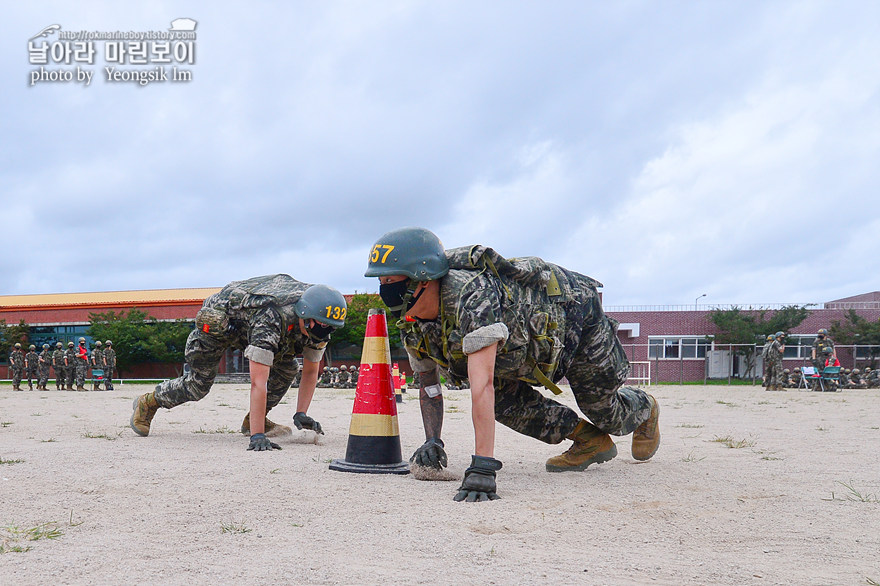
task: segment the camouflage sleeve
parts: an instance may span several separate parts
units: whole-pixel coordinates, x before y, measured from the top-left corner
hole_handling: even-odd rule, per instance
[[[465,354],[470,354],[498,342],[506,342],[509,334],[507,326],[501,321],[500,291],[496,283],[485,274],[468,282],[461,292],[459,300],[457,320],[462,339],[463,350]]]
[[[281,338],[281,319],[276,310],[270,307],[263,307],[254,311],[248,318],[248,345],[244,353],[245,357],[260,364],[271,366],[274,361],[274,356],[278,351]]]

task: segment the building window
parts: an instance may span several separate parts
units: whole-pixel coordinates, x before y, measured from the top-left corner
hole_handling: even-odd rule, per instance
[[[813,335],[806,336],[794,335],[788,335],[785,339],[785,347],[783,357],[786,359],[811,359],[812,349],[812,345],[817,336]]]
[[[681,336],[665,336],[663,337],[649,337],[649,358],[654,359],[704,359],[706,356],[706,351],[712,347],[712,341],[705,337]]]

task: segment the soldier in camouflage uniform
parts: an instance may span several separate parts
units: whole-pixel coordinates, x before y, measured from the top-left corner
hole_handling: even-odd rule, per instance
[[[800,367],[795,367],[792,372],[791,376],[790,383],[791,388],[797,388],[800,386],[802,379],[802,373]]]
[[[323,433],[319,423],[307,415],[316,385],[319,366],[332,330],[343,326],[347,309],[343,295],[328,286],[302,283],[284,273],[253,278],[231,283],[215,294],[207,298],[196,317],[196,329],[189,335],[185,349],[185,359],[191,371],[179,378],[159,384],[155,391],[136,398],[130,425],[138,435],[148,436],[153,415],[160,406],[169,409],[189,401],[198,401],[208,394],[217,373],[219,360],[229,348],[240,349],[248,360],[251,381],[250,410],[242,424],[242,433],[251,437],[248,450],[267,451],[281,448],[267,439],[267,434],[279,435],[290,432],[290,428],[274,424],[265,415],[283,399],[300,367],[296,355],[303,354],[303,379],[300,385],[294,422],[297,428]]]
[[[331,384],[331,374],[329,366],[323,366],[322,373],[320,379],[320,386],[325,388],[329,388]]]
[[[825,369],[829,367],[840,367],[840,362],[833,353],[833,349],[827,346],[822,349],[822,353],[824,361],[822,374],[825,376]],[[839,372],[837,380],[830,379],[825,381],[823,378],[822,385],[826,392],[833,392],[837,391],[840,385]]]
[[[841,369],[839,376],[839,387],[848,389],[852,388],[850,378],[851,373],[851,369]]]
[[[66,383],[67,390],[74,390],[74,383],[76,372],[76,350],[73,342],[69,341],[67,345],[68,346],[65,352],[65,361]]]
[[[104,376],[105,386],[106,390],[115,390],[112,383],[113,379],[113,375],[116,365],[116,355],[115,351],[112,347],[112,340],[107,340],[104,345],[104,361],[105,365]]]
[[[782,365],[782,361],[784,349],[784,332],[780,332],[775,333],[774,340],[768,349],[767,358],[768,363],[767,370],[768,370],[766,390],[771,391],[779,391],[783,390],[782,383],[783,370]]]
[[[24,371],[25,365],[24,355],[21,349],[21,343],[15,343],[14,347],[9,356],[9,363],[11,371],[11,376],[13,384],[13,390],[17,391],[21,390],[20,385]]]
[[[347,365],[343,365],[340,367],[339,380],[339,388],[345,389],[349,388],[349,383],[350,379]]]
[[[89,354],[86,341],[84,337],[80,337],[78,346],[75,351],[74,362],[75,369],[76,387],[76,391],[85,391],[85,381],[88,375],[89,365]]]
[[[635,432],[632,447],[634,459],[649,460],[659,447],[659,408],[655,399],[640,389],[623,386],[630,367],[616,335],[616,323],[603,313],[595,280],[533,257],[510,262],[487,247],[477,246],[445,251],[436,235],[422,228],[404,228],[384,234],[372,248],[366,276],[380,277],[380,295],[392,314],[416,320],[397,322],[414,371],[420,372],[420,402],[427,441],[413,454],[412,463],[439,469],[447,464],[441,435],[443,407],[439,371],[455,384],[468,379],[471,388],[476,449],[454,501],[497,500],[495,474],[503,464],[494,458],[494,420],[524,434],[553,445],[569,438],[575,442],[567,452],[546,462],[548,472],[582,470],[615,457],[618,450],[608,434],[625,435]],[[540,384],[558,392],[555,382],[566,376],[580,408],[593,422],[580,417],[574,410],[546,397],[533,387]]]
[[[782,387],[787,388],[791,386],[791,377],[789,368],[784,368],[782,376]]]
[[[823,352],[824,348],[831,348],[836,358],[836,352],[834,352],[834,345],[833,341],[828,334],[828,329],[818,329],[817,336],[812,345],[811,356],[812,365],[816,368],[817,373],[821,373],[824,367],[825,359]]]
[[[863,389],[867,388],[867,384],[862,380],[860,369],[854,368],[851,373],[850,378],[851,388],[859,389]]]
[[[42,344],[42,350],[38,358],[38,372],[39,376],[37,390],[47,390],[46,385],[50,376],[51,356],[49,349],[50,348],[49,344]]]
[[[66,374],[64,362],[64,354],[63,345],[60,341],[56,343],[56,348],[52,355],[52,365],[55,372],[56,390],[65,390],[65,384]]]
[[[350,370],[350,388],[356,388],[357,386],[360,365],[353,365]]]
[[[101,347],[103,343],[99,340],[95,341],[95,346],[92,350],[90,358],[90,366],[93,370],[98,369],[104,371],[105,369],[103,351]],[[100,390],[100,383],[95,379],[93,386],[94,391]]]
[[[34,390],[33,384],[33,380],[38,378],[39,356],[36,352],[36,346],[32,344],[29,347],[29,351],[25,357],[25,372],[28,383],[29,390]]]
[[[866,367],[865,379],[869,388],[876,388],[880,387],[880,374],[877,369],[871,369],[870,367]]]
[[[773,341],[774,337],[772,334],[767,336],[766,340],[761,353],[763,370],[762,377],[762,386],[766,387],[767,385],[768,378],[767,374],[768,370],[768,353],[769,349]]]

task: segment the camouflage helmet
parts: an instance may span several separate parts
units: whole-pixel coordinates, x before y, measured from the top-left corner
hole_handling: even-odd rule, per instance
[[[769,336],[768,334],[766,340],[769,341],[773,341],[774,339],[774,337],[771,333]]]
[[[790,373],[790,369],[786,368],[784,370],[783,368],[783,372],[787,374],[789,374]]]
[[[851,369],[847,368],[844,372],[847,374],[850,374],[851,373]]]
[[[827,336],[828,334],[828,330],[823,328],[821,329],[819,329],[817,333],[823,335]]]
[[[102,346],[102,342],[99,340],[98,339],[95,343],[95,346],[98,347]]]
[[[49,348],[51,346],[47,343],[44,343],[42,346],[42,347],[44,350]]]
[[[777,331],[774,336],[776,338],[785,337],[785,333],[782,331]]]
[[[300,299],[295,303],[294,308],[296,315],[305,320],[312,319],[335,328],[340,328],[344,326],[347,309],[347,304],[342,294],[337,290],[325,285],[312,285],[305,291]]]
[[[341,371],[347,371],[348,369],[349,368],[345,365],[342,365],[340,368]]]
[[[72,341],[68,341],[68,347],[72,347],[74,346],[74,342]]]
[[[78,341],[80,343],[85,343],[86,341],[87,340],[83,337],[80,337]]]
[[[825,346],[822,350],[823,354],[830,355],[834,354],[833,353],[833,349],[831,347]]]
[[[30,344],[29,346],[29,350],[35,350],[36,348],[36,346],[34,344]]]
[[[21,344],[19,343],[15,343],[14,347],[18,349],[20,349],[21,348]]]
[[[329,372],[329,367],[325,366],[323,368],[323,372]]]
[[[795,367],[794,370],[794,372],[798,372],[799,374],[801,372],[801,368],[799,367]]]
[[[63,348],[63,346],[62,342],[58,341],[56,344],[56,347],[59,348]]]
[[[105,343],[105,345],[109,346],[112,345],[112,341],[110,340],[106,340]]]
[[[860,370],[858,368],[854,368],[852,371],[853,374],[860,374]]]
[[[407,227],[390,231],[379,238],[371,249],[368,261],[368,268],[364,275],[368,277],[376,277],[404,275],[416,281],[429,281],[441,278],[448,273],[449,265],[442,243],[436,235],[427,229],[416,227]]]

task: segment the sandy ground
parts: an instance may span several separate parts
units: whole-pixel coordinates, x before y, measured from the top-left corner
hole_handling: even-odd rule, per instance
[[[491,503],[453,503],[456,482],[424,482],[409,476],[348,474],[328,470],[329,460],[344,457],[354,391],[319,389],[310,412],[328,432],[323,438],[302,430],[279,440],[284,451],[246,452],[247,440],[237,432],[246,409],[248,389],[240,385],[217,385],[205,400],[158,413],[149,438],[137,437],[128,427],[132,399],[150,388],[126,385],[109,392],[16,392],[0,386],[0,544],[0,584],[221,584],[250,582],[284,584],[470,583],[477,584],[869,584],[880,581],[880,390],[852,390],[834,394],[793,391],[772,394],[757,387],[651,387],[661,405],[662,447],[651,461],[637,464],[630,455],[630,437],[618,438],[619,457],[581,473],[550,474],[544,471],[544,460],[562,450],[498,427],[496,457],[505,463],[497,481],[502,499]],[[459,476],[468,464],[473,442],[467,391],[448,392],[445,438],[452,470]],[[405,458],[422,442],[418,405],[411,392],[400,409],[401,440]],[[19,532],[46,524],[57,537],[28,542]],[[294,411],[294,392],[272,414],[274,420],[289,424]],[[562,400],[574,404],[568,389]]]

